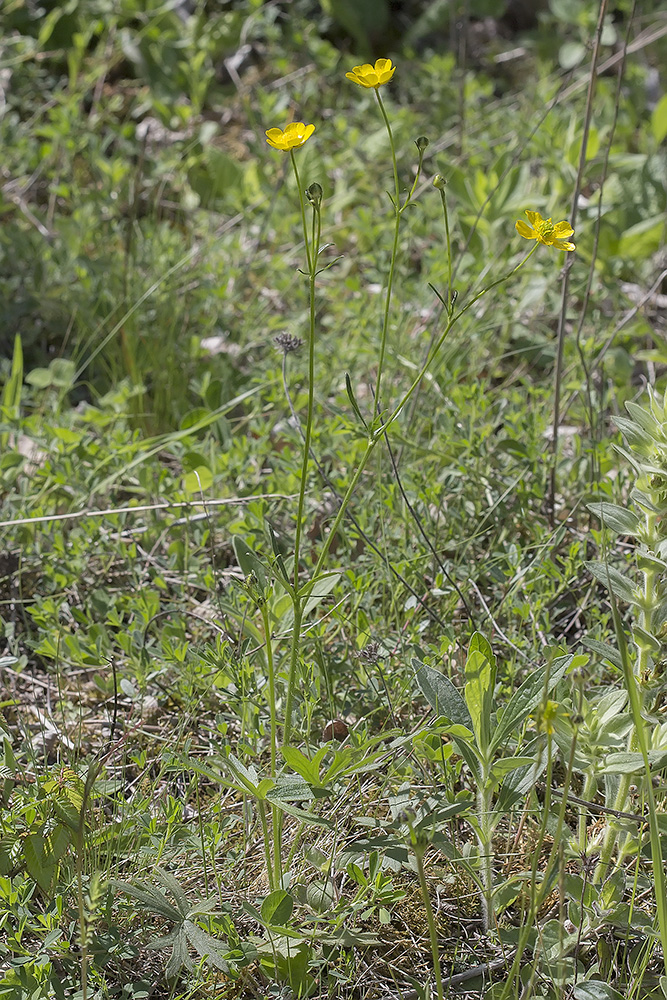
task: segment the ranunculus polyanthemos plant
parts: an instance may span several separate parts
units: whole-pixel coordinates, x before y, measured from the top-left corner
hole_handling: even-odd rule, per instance
[[[527,213],[532,229],[524,223],[516,224],[522,236],[536,241],[527,254],[510,270],[460,302],[452,286],[452,253],[445,181],[439,174],[433,181],[442,201],[449,284],[444,294],[433,289],[445,308],[442,328],[409,386],[394,400],[385,389],[385,370],[388,359],[387,343],[401,227],[406,209],[411,205],[422,173],[428,140],[424,135],[415,140],[417,161],[411,185],[405,187],[400,180],[393,131],[381,92],[397,72],[390,59],[378,59],[375,63],[356,66],[345,76],[363,89],[372,90],[386,130],[394,183],[390,201],[393,218],[390,262],[383,299],[372,408],[363,414],[349,377],[345,377],[351,408],[365,438],[364,451],[349,480],[331,524],[308,571],[304,565],[303,542],[306,524],[306,490],[310,470],[314,404],[314,363],[316,340],[316,307],[317,275],[324,269],[320,262],[323,200],[322,188],[317,182],[304,189],[299,172],[299,151],[311,138],[316,126],[299,121],[266,130],[266,142],[279,152],[289,153],[300,202],[309,303],[307,406],[303,431],[303,450],[291,557],[275,553],[271,566],[239,540],[237,556],[246,575],[248,596],[262,622],[256,633],[264,638],[259,647],[265,659],[271,717],[271,756],[269,777],[254,776],[250,785],[261,790],[262,817],[269,801],[273,818],[273,838],[265,825],[265,848],[271,888],[277,891],[284,879],[281,837],[284,804],[276,802],[280,786],[279,754],[292,770],[309,775],[308,782],[326,784],[317,767],[293,745],[295,733],[294,718],[307,619],[320,599],[334,587],[338,577],[326,571],[329,550],[354,496],[358,484],[375,450],[392,430],[403,411],[438,358],[448,334],[477,301],[518,272],[540,244],[566,250],[575,249],[565,238],[573,233],[567,222],[554,225],[534,212]],[[488,846],[491,835],[484,825],[479,840]],[[485,786],[485,807],[492,782],[490,777]],[[491,892],[490,877],[486,877],[487,893]],[[278,704],[283,718],[278,725]],[[365,766],[362,759],[351,768]],[[306,811],[298,811],[306,823]]]

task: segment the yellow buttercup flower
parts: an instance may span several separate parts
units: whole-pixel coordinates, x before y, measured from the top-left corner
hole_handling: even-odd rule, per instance
[[[528,218],[530,225],[521,220],[516,221],[516,229],[521,236],[526,239],[534,239],[546,246],[553,246],[560,250],[569,251],[575,250],[575,244],[568,241],[567,237],[572,236],[574,231],[568,221],[563,221],[554,224],[551,218],[544,220],[538,212],[526,210],[525,214]]]
[[[395,71],[396,67],[392,65],[391,59],[387,58],[381,58],[376,60],[375,65],[365,64],[353,67],[352,71],[345,74],[347,78],[360,85],[366,88],[378,88],[389,81],[392,77]]]
[[[274,148],[283,151],[288,151],[300,147],[305,143],[315,130],[315,126],[311,124],[306,125],[301,122],[296,122],[288,124],[284,130],[276,127],[270,129],[265,132],[267,143]]]

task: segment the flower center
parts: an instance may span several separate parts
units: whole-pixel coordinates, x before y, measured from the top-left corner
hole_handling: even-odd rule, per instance
[[[538,225],[536,229],[537,237],[539,241],[545,244],[551,242],[551,238],[553,235],[555,227],[550,217],[548,220],[542,220]]]

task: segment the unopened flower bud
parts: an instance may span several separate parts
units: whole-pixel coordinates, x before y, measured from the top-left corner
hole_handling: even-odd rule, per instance
[[[310,203],[315,209],[319,209],[323,195],[323,190],[320,184],[314,181],[306,190],[306,195]]]
[[[445,178],[440,174],[436,174],[433,180],[433,186],[440,190],[444,189],[447,183]]]
[[[430,144],[428,137],[424,136],[419,136],[415,141],[415,145],[420,153],[423,153]]]

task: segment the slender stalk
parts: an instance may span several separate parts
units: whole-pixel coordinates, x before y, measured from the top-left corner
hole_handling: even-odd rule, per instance
[[[266,814],[265,802],[261,799],[257,799],[257,803],[262,829],[266,868],[270,892],[276,888],[276,884],[271,855],[271,844]]]
[[[398,417],[404,407],[410,399],[435,359],[447,335],[455,324],[475,303],[492,289],[506,281],[525,265],[537,248],[537,242],[525,257],[510,271],[500,278],[492,282],[481,290],[464,306],[456,313],[451,315],[443,332],[436,342],[412,384],[385,423],[376,433],[380,434],[386,432]]]
[[[204,828],[203,811],[201,807],[199,786],[199,782],[195,777],[195,792],[200,841],[201,845],[204,886],[207,898],[209,894],[209,886],[208,867],[206,857],[206,850]]]
[[[481,895],[483,924],[485,931],[490,931],[493,920],[493,908],[492,904],[493,880],[491,819],[492,807],[492,786],[488,773],[481,773],[477,795],[478,842],[480,851],[481,879],[483,891]]]
[[[314,400],[314,357],[315,335],[315,284],[321,223],[319,207],[313,206],[313,242],[311,247],[308,236],[305,203],[294,153],[291,149],[291,158],[299,192],[302,221],[309,274],[309,350],[308,373],[308,401],[304,443],[296,521],[294,561],[294,588],[297,595],[299,587],[299,569],[300,549],[303,527],[303,516],[312,431]],[[317,216],[317,227],[315,223],[315,216]]]
[[[560,403],[565,336],[567,327],[566,319],[569,290],[569,278],[571,269],[574,263],[574,255],[568,254],[563,271],[561,303],[557,335],[556,362],[554,372],[554,402],[551,445],[552,453],[552,462],[549,485],[548,506],[551,521],[553,526],[557,480],[557,467],[560,424]],[[584,115],[582,141],[570,215],[571,228],[576,228],[576,219],[579,207],[580,196],[587,159],[587,146],[593,111],[593,102],[597,76],[597,67],[608,0],[600,0],[597,25],[590,68],[586,107]]]
[[[344,517],[352,496],[370,458],[378,442],[398,417],[405,406],[416,390],[424,376],[435,360],[450,330],[472,305],[493,288],[507,280],[523,266],[537,249],[537,243],[526,256],[507,274],[491,283],[475,295],[473,299],[456,313],[450,316],[443,332],[438,339],[411,385],[384,424],[375,430],[369,438],[364,453],[341,502],[336,516],[320,551],[317,563],[305,590],[309,591],[320,575],[334,537]]]
[[[83,861],[80,841],[76,848],[75,865],[76,869],[80,944],[81,948],[81,992],[82,1000],[87,1000],[88,994],[88,931],[85,908],[83,885]]]
[[[309,273],[309,349],[308,372],[308,399],[295,533],[293,582],[294,592],[292,597],[294,617],[285,707],[283,743],[288,744],[291,738],[294,694],[300,644],[303,606],[299,590],[299,569],[304,520],[305,495],[311,447],[314,407],[314,394],[315,300],[315,288],[321,231],[320,193],[317,199],[310,197],[313,214],[310,247],[308,236],[304,196],[294,154],[291,150],[292,162],[299,192],[303,227]]]
[[[270,774],[273,779],[276,774],[277,734],[276,702],[275,693],[275,676],[273,652],[272,638],[267,605],[265,601],[260,608],[263,626],[267,665],[267,678],[269,694],[270,730],[271,737],[270,754]]]
[[[597,779],[592,765],[590,769],[587,773],[580,797],[584,800],[591,801],[597,792]],[[579,850],[585,853],[587,836],[587,807],[579,806],[578,829],[578,836]]]
[[[426,845],[420,843],[413,845],[419,880],[428,926],[431,951],[436,983],[437,995],[440,1000],[444,1000],[444,994],[437,931],[423,863],[426,849]]]
[[[659,602],[659,594],[656,589],[659,577],[658,568],[651,559],[646,559],[642,567],[642,571],[644,579],[642,601],[639,617],[639,627],[646,633],[650,635],[654,634],[653,621],[653,614]],[[655,512],[645,510],[645,522],[643,532],[644,537],[647,541],[647,546],[654,550],[659,546],[660,540],[658,524],[661,519]],[[643,639],[637,643],[638,651],[638,657],[636,673],[640,684],[648,673],[650,664],[651,648],[650,644]]]
[[[288,745],[291,739],[294,692],[297,672],[303,610],[303,602],[301,596],[297,594],[293,599],[293,613],[294,617],[292,635],[290,646],[290,661],[287,686],[283,730],[283,745]]]
[[[667,890],[662,852],[661,835],[657,816],[650,764],[648,753],[649,749],[645,724],[642,714],[642,691],[632,668],[622,623],[614,593],[609,585],[611,604],[616,635],[622,662],[624,678],[629,698],[637,742],[643,759],[644,766],[646,794],[649,810],[649,828],[658,928],[661,942],[665,971],[667,975]]]
[[[375,401],[377,411],[381,413],[381,384],[385,359],[392,291],[398,252],[398,247],[401,215],[400,198],[400,190],[395,147],[391,127],[379,90],[375,90],[379,107],[388,133],[392,157],[395,191],[393,203],[394,207],[395,219],[392,252],[384,307],[383,322],[380,346],[380,353],[376,383]]]
[[[451,240],[449,224],[448,211],[445,188],[446,180],[439,175],[435,179],[434,183],[440,193],[444,217],[448,264],[448,283],[446,307],[449,315],[451,315],[453,309],[452,266]]]
[[[304,195],[304,191],[301,185],[300,177],[296,160],[293,148],[290,152],[291,161],[296,181],[300,202],[302,225],[309,274],[312,270],[311,251],[308,236]]]

